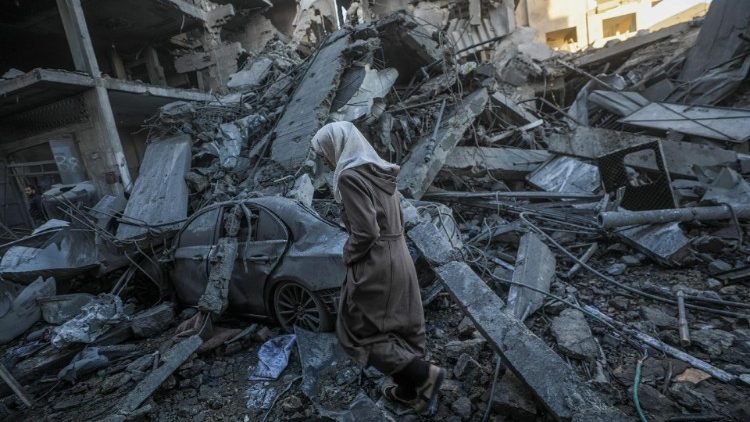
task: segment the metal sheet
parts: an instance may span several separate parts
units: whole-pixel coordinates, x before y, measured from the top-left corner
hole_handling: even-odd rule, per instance
[[[682,231],[677,222],[672,223],[647,225],[630,227],[616,232],[624,241],[662,265],[672,266],[678,265],[680,260],[689,252],[689,240]]]
[[[600,186],[600,180],[599,171],[596,166],[581,161],[571,157],[560,156],[554,158],[529,175],[527,179],[532,185],[549,192],[582,193],[594,193]]]

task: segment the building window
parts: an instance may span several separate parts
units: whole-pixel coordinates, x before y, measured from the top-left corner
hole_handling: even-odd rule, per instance
[[[550,48],[562,50],[573,50],[577,48],[578,39],[577,32],[577,26],[563,29],[546,33],[546,43]]]
[[[606,38],[625,34],[635,32],[637,28],[636,21],[636,14],[633,13],[602,20],[603,36]]]

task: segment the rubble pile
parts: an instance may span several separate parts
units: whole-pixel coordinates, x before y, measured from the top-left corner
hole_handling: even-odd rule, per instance
[[[706,18],[575,54],[556,52],[534,42],[533,29],[520,27],[488,44],[464,46],[423,20],[402,12],[328,33],[309,54],[276,38],[248,59],[226,84],[230,93],[207,103],[173,102],[143,124],[150,140],[139,175],[126,201],[111,197],[94,204],[67,198],[57,204],[62,223],[37,229],[30,237],[0,246],[2,371],[6,396],[0,403],[0,416],[56,420],[194,419],[295,420],[423,420],[383,400],[377,389],[384,376],[369,368],[361,372],[341,355],[332,334],[313,335],[299,323],[287,333],[268,319],[252,322],[231,312],[235,268],[264,264],[271,252],[247,252],[252,235],[273,245],[270,220],[243,201],[283,196],[336,226],[339,222],[330,187],[331,175],[309,152],[309,139],[329,120],[354,122],[385,160],[400,164],[399,186],[409,242],[421,280],[428,335],[428,359],[450,370],[435,420],[663,420],[749,420],[750,314],[748,307],[750,190],[748,50],[748,11],[732,9],[729,1],[714,0]],[[43,257],[29,270],[28,258],[66,242],[78,243],[83,259]],[[175,260],[207,255],[192,272],[174,274]],[[320,299],[335,310],[335,288]],[[293,243],[297,228],[290,226],[283,236]],[[210,213],[225,206],[222,223]],[[214,240],[203,252],[200,235]],[[89,237],[70,240],[79,230]],[[327,239],[319,249],[339,244]]]

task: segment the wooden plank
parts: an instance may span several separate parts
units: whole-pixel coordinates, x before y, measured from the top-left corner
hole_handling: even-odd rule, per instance
[[[556,420],[563,421],[605,420],[609,422],[632,420],[618,410],[607,404],[581,380],[568,364],[519,320],[504,310],[504,303],[466,263],[453,261],[436,269],[436,273],[461,308],[472,320],[477,328],[488,341],[491,346],[518,378],[530,387],[536,397]]]

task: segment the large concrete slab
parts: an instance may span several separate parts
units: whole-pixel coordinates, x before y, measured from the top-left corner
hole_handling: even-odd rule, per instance
[[[328,42],[321,47],[314,56],[313,61],[294,92],[284,113],[279,120],[274,132],[275,137],[272,144],[271,155],[272,160],[288,170],[298,168],[307,158],[311,139],[323,124],[329,112],[345,62],[342,52],[350,44],[350,36],[348,30],[341,30],[332,34]]]
[[[483,88],[472,93],[443,117],[442,122],[435,137],[432,133],[425,136],[418,141],[405,163],[401,166],[401,171],[398,177],[398,188],[405,196],[419,200],[427,190],[445,162],[448,155],[462,138],[466,131],[480,113],[484,110],[488,100],[488,91]]]
[[[530,387],[534,395],[557,421],[627,421],[632,420],[618,410],[607,404],[581,380],[568,364],[519,320],[503,309],[504,303],[466,263],[454,261],[437,268],[436,273],[465,313],[471,318],[477,328],[488,341],[490,345],[517,377]]]
[[[168,230],[176,228],[187,217],[188,203],[188,188],[184,178],[189,169],[191,160],[191,138],[185,134],[177,137],[154,141],[147,146],[141,166],[139,175],[125,209],[123,219],[132,221],[139,224],[129,224],[121,222],[117,231],[117,238],[122,241],[141,237],[147,234],[148,228],[143,225],[149,225],[160,230]]]
[[[488,173],[494,177],[506,180],[523,180],[525,176],[536,169],[551,156],[546,150],[533,150],[504,147],[500,148],[484,147],[455,147],[447,157],[443,168],[449,170],[455,174],[481,176]]]
[[[694,178],[693,165],[704,166],[719,166],[728,165],[734,168],[738,167],[738,156],[734,151],[726,150],[710,146],[693,143],[667,140],[655,137],[597,128],[579,127],[575,131],[565,134],[551,134],[546,138],[549,152],[589,159],[594,159],[624,148],[656,141],[660,141],[663,149],[666,162],[670,173],[675,176]],[[656,162],[650,154],[630,154],[625,159],[625,164],[636,168],[654,171],[658,169]]]

